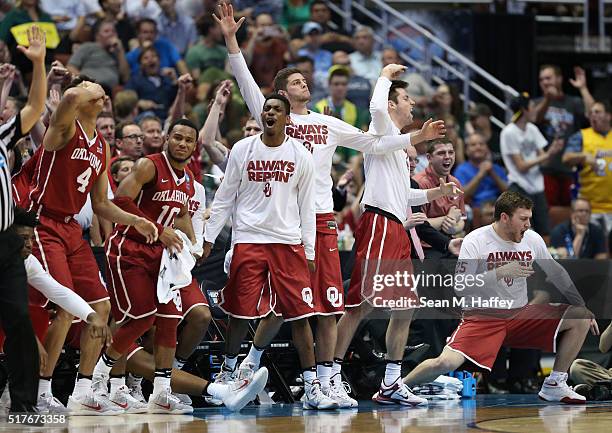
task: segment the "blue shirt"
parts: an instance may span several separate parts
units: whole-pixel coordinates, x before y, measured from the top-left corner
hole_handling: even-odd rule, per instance
[[[162,121],[166,119],[170,107],[177,93],[177,85],[173,84],[169,78],[164,76],[149,77],[139,73],[138,75],[132,76],[125,86],[125,89],[130,89],[135,91],[138,95],[139,99],[144,100],[151,100],[163,106],[152,110]]]
[[[192,18],[183,14],[177,14],[176,21],[172,21],[165,15],[162,13],[156,18],[159,35],[165,38],[172,43],[181,55],[185,53],[190,45],[197,42],[198,36],[194,22]]]
[[[491,200],[495,200],[501,193],[494,180],[490,175],[486,175],[481,181],[472,198],[472,206],[479,207],[484,202]],[[464,187],[477,175],[479,168],[470,162],[466,161],[458,166],[453,174],[461,183]],[[496,164],[493,164],[493,170],[501,179],[507,182],[507,176],[505,170],[500,166]]]
[[[606,253],[604,233],[597,224],[589,223],[587,232],[583,240],[580,253],[578,251],[578,257],[585,259],[593,259],[597,254]],[[573,242],[575,235],[570,222],[566,221],[556,226],[551,232],[551,245],[556,248],[564,247],[568,250],[568,254],[572,256],[573,246]],[[573,257],[576,257],[576,252],[574,252]]]
[[[159,55],[160,61],[160,70],[167,67],[176,68],[176,65],[181,59],[180,55],[176,47],[169,41],[166,38],[160,37],[154,41],[153,45]],[[138,47],[126,53],[126,57],[131,69],[131,75],[134,76],[139,74],[140,67],[138,59],[141,51],[139,47]]]

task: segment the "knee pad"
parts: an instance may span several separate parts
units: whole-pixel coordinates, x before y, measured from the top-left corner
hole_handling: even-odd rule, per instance
[[[175,348],[177,341],[177,327],[180,319],[175,318],[171,318],[161,317],[157,316],[156,319],[155,345],[170,348]]]
[[[116,330],[113,336],[113,341],[112,346],[118,353],[125,354],[132,345],[136,339],[140,337],[149,329],[153,326],[155,319],[154,314],[146,317],[138,319],[131,319]]]

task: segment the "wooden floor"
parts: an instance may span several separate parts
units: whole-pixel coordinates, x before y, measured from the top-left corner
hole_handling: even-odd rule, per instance
[[[431,403],[428,408],[413,408],[381,407],[368,402],[362,402],[358,410],[340,410],[329,412],[303,411],[300,405],[251,406],[236,414],[223,409],[197,409],[193,416],[137,415],[127,415],[111,417],[71,417],[65,427],[50,427],[30,428],[0,423],[0,431],[20,432],[75,433],[282,433],[392,433],[415,432],[423,433],[454,432],[603,433],[612,432],[612,403],[594,403],[582,406],[572,406],[552,404],[546,405],[534,396],[495,396],[483,395],[471,400]]]

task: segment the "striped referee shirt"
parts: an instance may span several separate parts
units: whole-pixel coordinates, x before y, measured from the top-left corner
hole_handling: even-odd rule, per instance
[[[23,137],[21,130],[21,125],[20,114],[18,114],[0,126],[0,232],[4,232],[13,224],[14,214],[12,195],[11,176],[9,164],[8,151],[15,147],[18,140]]]

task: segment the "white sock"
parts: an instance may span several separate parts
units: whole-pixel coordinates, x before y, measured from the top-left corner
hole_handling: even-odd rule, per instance
[[[337,374],[341,374],[341,372],[342,364],[334,361],[332,366],[331,375],[332,377],[336,375]]]
[[[115,393],[119,387],[126,385],[125,376],[121,376],[123,377],[111,377],[110,379],[110,383],[111,395]]]
[[[184,360],[175,358],[173,362],[173,368],[174,368],[178,370],[182,370],[182,369],[186,363],[186,361]]]
[[[224,358],[224,363],[226,370],[233,371],[235,370],[238,358],[238,356],[230,357],[226,354]]]
[[[567,376],[566,373],[553,370],[550,375],[546,380],[547,383],[552,382],[554,382],[558,384],[561,383],[565,382],[567,380]]]
[[[303,373],[304,385],[304,389],[307,394],[310,390],[313,384],[317,379],[316,369],[312,369],[304,370]]]
[[[39,378],[38,390],[38,394],[39,396],[43,394],[52,394],[51,383],[51,379],[47,379]]]
[[[330,379],[331,375],[332,367],[331,365],[325,365],[326,363],[317,364],[317,376],[320,381],[322,389],[328,389],[330,386]]]
[[[134,376],[134,375],[130,373],[128,374],[127,383],[128,387],[132,387],[140,385],[143,379],[143,377],[141,376]]]
[[[389,386],[394,383],[400,378],[401,372],[401,362],[392,361],[388,361],[386,365],[385,375],[383,380],[383,384]]]
[[[264,349],[257,349],[254,344],[251,347],[247,356],[243,361],[242,364],[249,362],[255,365],[255,367],[259,367],[260,363],[260,360],[263,353]]]
[[[109,377],[111,371],[113,367],[117,360],[113,360],[104,353],[99,359],[94,369],[93,375],[97,375],[102,374]]]
[[[78,397],[86,395],[91,389],[92,384],[92,380],[87,378],[81,378],[77,380],[77,381],[74,388],[73,393],[74,396]]]
[[[168,377],[156,377],[155,376],[153,385],[154,385],[153,391],[152,393],[153,395],[157,395],[166,390],[170,388],[170,383],[171,379]]]

